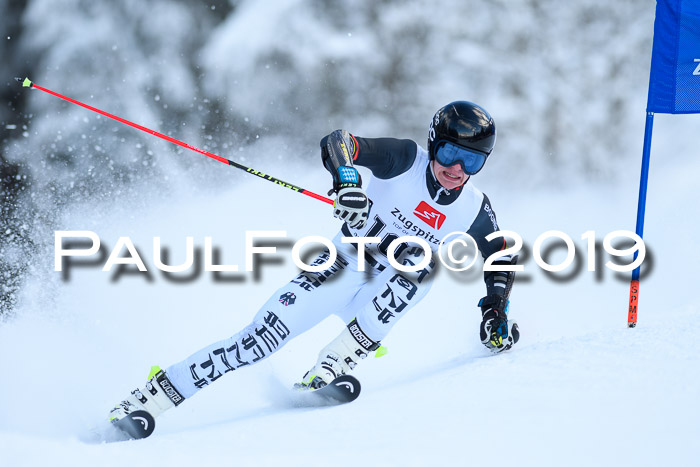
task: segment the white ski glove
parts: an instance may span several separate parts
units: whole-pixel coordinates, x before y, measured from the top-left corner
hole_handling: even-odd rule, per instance
[[[362,186],[362,181],[359,173],[353,166],[353,159],[357,154],[358,149],[355,138],[345,130],[335,130],[322,141],[321,153],[323,164],[333,176],[333,188],[329,193],[335,192],[337,194],[334,204],[334,216],[346,222],[348,226],[354,229],[362,228],[366,222],[370,208],[370,203]]]
[[[361,186],[345,187],[339,190],[334,203],[334,216],[346,222],[350,228],[357,229],[362,228],[365,224],[367,220],[370,208],[370,204],[365,192]]]

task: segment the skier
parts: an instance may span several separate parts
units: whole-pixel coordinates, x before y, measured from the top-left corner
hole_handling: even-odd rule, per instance
[[[111,411],[110,420],[120,420],[136,410],[145,410],[154,417],[189,398],[224,375],[260,361],[331,314],[337,314],[348,326],[320,352],[316,363],[295,387],[311,390],[319,389],[352,370],[361,359],[382,351],[379,344],[394,324],[424,297],[431,285],[435,263],[431,259],[427,266],[417,272],[407,273],[392,267],[387,258],[387,248],[394,239],[409,235],[425,239],[434,252],[443,236],[452,232],[466,232],[474,238],[484,259],[506,248],[503,236],[487,242],[485,237],[499,229],[489,199],[469,181],[480,171],[494,148],[496,133],[494,121],[482,107],[468,101],[455,101],[438,110],[430,124],[427,151],[413,141],[388,138],[373,139],[357,137],[343,130],[336,130],[321,140],[322,163],[333,176],[334,215],[345,222],[333,241],[338,253],[334,262],[321,272],[303,272],[275,292],[259,310],[250,324],[229,338],[212,344],[164,370],[154,366],[144,388],[135,390]],[[482,314],[480,329],[481,342],[495,354],[507,350],[520,339],[517,325],[507,319],[508,300],[514,272],[485,272],[486,296],[479,301]],[[394,256],[408,266],[425,263],[421,258],[422,248],[401,243]],[[355,165],[367,167],[373,173],[366,191]],[[330,262],[331,254],[327,249],[311,264],[322,265]],[[505,255],[494,261],[495,265],[514,264],[518,259]],[[356,237],[380,237],[380,243],[359,244]],[[367,269],[362,271],[359,259],[364,259]]]

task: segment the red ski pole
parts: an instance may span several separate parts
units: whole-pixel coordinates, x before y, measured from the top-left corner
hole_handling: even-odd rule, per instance
[[[165,140],[196,152],[226,164],[245,171],[251,174],[272,182],[276,184],[332,205],[335,204],[333,200],[310,191],[283,181],[277,178],[254,169],[245,166],[234,161],[230,160],[158,132],[109,113],[86,104],[37,85],[28,79],[14,78],[25,87],[37,89],[112,119],[140,130],[158,137]]]

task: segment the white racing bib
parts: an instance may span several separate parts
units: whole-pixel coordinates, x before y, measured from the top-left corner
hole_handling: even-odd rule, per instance
[[[418,146],[417,155],[413,164],[409,170],[393,178],[385,180],[371,176],[366,191],[368,196],[372,202],[372,206],[367,223],[362,229],[342,229],[346,232],[350,231],[354,237],[381,237],[381,243],[367,244],[366,251],[385,266],[390,266],[386,255],[389,244],[399,237],[414,236],[425,240],[433,251],[437,250],[442,240],[449,234],[455,232],[467,233],[479,212],[484,198],[483,192],[474,187],[470,180],[459,189],[464,190],[455,201],[448,205],[440,205],[431,199],[426,182],[426,170],[429,163],[429,157],[426,150]]]

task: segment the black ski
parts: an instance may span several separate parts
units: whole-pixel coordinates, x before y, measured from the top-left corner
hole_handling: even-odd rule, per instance
[[[359,397],[361,386],[359,380],[352,376],[348,375],[342,375],[327,385],[319,389],[305,389],[297,390],[301,397],[296,400],[294,405],[301,407],[310,405],[312,406],[335,405],[343,404],[351,402]]]
[[[145,411],[140,410],[131,413],[119,420],[115,419],[111,421],[117,428],[132,439],[140,439],[145,438],[151,435],[155,428],[155,421],[151,414]]]

